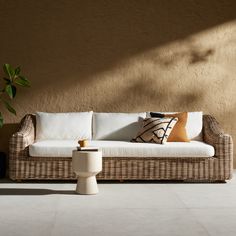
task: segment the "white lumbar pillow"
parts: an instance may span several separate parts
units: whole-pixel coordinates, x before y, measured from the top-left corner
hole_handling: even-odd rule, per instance
[[[96,140],[131,140],[137,133],[141,127],[142,125],[142,121],[146,116],[146,112],[142,112],[144,113],[93,113],[93,139]]]
[[[187,135],[190,140],[202,141],[203,140],[202,136],[203,118],[203,112],[201,111],[197,112],[188,112],[188,116],[187,120],[186,129]],[[156,112],[159,113],[168,114],[175,113],[179,113],[177,112]],[[150,112],[148,112],[147,115],[147,117],[150,117]]]
[[[36,112],[36,140],[51,140],[53,139],[58,140],[69,139],[73,140],[84,139],[91,139],[92,135],[92,116],[93,112],[92,111],[88,112],[83,112],[61,113],[54,113]]]

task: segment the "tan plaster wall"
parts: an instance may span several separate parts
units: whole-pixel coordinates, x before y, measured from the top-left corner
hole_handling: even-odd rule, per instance
[[[23,90],[19,91],[17,98],[13,103],[19,116],[14,117],[3,110],[6,124],[0,131],[0,149],[7,150],[8,137],[16,130],[18,122],[24,114],[37,111],[59,112],[70,111],[82,111],[89,110],[111,112],[129,112],[153,110],[158,111],[186,111],[202,110],[215,116],[220,122],[225,130],[236,138],[236,94],[236,1],[232,0],[224,1],[165,0],[93,1],[59,0],[55,1],[47,0],[24,0],[14,1],[0,0],[0,64],[8,62],[14,65],[21,65],[25,74],[32,82],[32,87],[29,91]]]

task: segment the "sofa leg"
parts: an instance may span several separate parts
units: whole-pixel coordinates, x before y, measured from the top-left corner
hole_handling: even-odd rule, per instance
[[[17,184],[18,183],[21,183],[23,181],[20,179],[16,179]]]
[[[122,179],[120,179],[119,182],[122,183],[125,181]]]

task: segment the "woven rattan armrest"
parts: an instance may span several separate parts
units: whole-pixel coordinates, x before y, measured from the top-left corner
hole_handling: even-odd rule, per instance
[[[14,133],[10,139],[9,148],[9,155],[10,159],[14,159],[22,157],[28,156],[28,146],[33,143],[34,143],[35,139],[35,116],[31,114],[27,114],[21,121],[19,130],[17,131],[19,132]]]
[[[226,159],[230,160],[233,159],[233,141],[231,136],[227,134],[224,133],[216,119],[213,116],[209,115],[204,115],[203,118],[203,136],[204,142],[205,142],[215,147],[215,157]]]

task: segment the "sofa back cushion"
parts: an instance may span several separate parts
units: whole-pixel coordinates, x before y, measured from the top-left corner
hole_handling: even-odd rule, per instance
[[[142,122],[145,117],[146,117],[146,113],[144,112],[142,113],[93,113],[93,139],[96,140],[125,140],[129,141],[130,140],[137,134],[139,130],[142,126]]]
[[[203,121],[203,112],[201,111],[199,112],[188,112],[188,118],[186,126],[187,134],[189,138],[189,139],[198,141],[202,141],[203,139],[202,135]]]
[[[93,112],[91,110],[90,112],[58,113],[52,113],[36,112],[36,140],[52,140],[52,139],[56,140],[69,139],[73,140],[84,139],[91,139],[92,135],[92,116]]]
[[[202,141],[202,133],[203,119],[203,115],[202,111],[198,112],[188,112],[188,114],[186,126],[187,137],[191,140]],[[161,113],[166,114],[175,113],[177,112],[155,112],[157,113]],[[148,117],[150,117],[150,114],[147,114]]]

